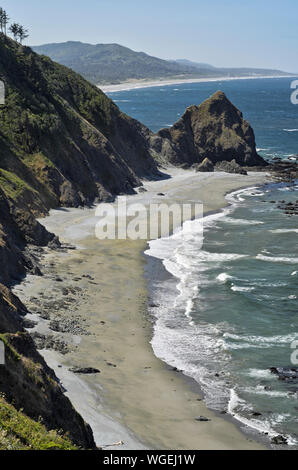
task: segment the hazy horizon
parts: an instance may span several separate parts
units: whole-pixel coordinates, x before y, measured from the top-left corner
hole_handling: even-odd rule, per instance
[[[0,4],[8,13],[12,20],[22,23],[31,32],[26,44],[31,46],[72,41],[94,44],[105,44],[116,43],[134,50],[167,60],[186,59],[197,62],[207,63],[217,67],[241,67],[278,69],[296,74],[298,70],[296,45],[298,37],[296,26],[298,4],[293,0],[285,0],[281,3],[276,0],[253,0],[248,4],[240,4],[235,0],[214,0],[210,2],[199,0],[186,0],[182,3],[177,0],[152,0],[150,4],[134,0],[108,0],[84,0],[86,2],[65,0],[52,0],[50,4],[44,4],[36,0],[2,0]]]

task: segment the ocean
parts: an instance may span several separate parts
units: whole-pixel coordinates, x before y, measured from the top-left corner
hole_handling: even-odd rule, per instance
[[[298,201],[298,184],[276,183],[237,191],[227,196],[229,206],[220,212],[204,218],[204,244],[200,246],[200,229],[185,243],[182,233],[176,233],[174,238],[150,241],[146,254],[166,270],[168,275],[157,277],[151,282],[150,291],[154,307],[150,312],[154,319],[152,345],[155,355],[198,382],[203,393],[205,401],[210,408],[231,415],[249,431],[260,432],[269,439],[277,435],[283,435],[291,448],[298,448],[298,380],[281,380],[269,370],[273,367],[298,367],[298,346],[297,283],[298,275],[297,216],[289,216],[278,205]],[[173,124],[182,114],[187,106],[200,103],[220,88],[241,111],[254,128],[259,153],[268,159],[279,157],[284,159],[295,158],[298,152],[298,107],[291,104],[291,78],[276,79],[239,80],[166,86],[110,93],[111,97],[123,111],[141,121],[154,131]]]

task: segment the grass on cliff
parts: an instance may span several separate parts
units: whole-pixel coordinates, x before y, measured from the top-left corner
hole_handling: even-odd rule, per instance
[[[33,421],[20,411],[16,410],[13,405],[7,403],[4,397],[0,395],[0,450],[78,450],[67,437],[60,435],[55,431],[47,431],[44,425],[40,422]]]
[[[31,186],[21,179],[15,174],[11,172],[7,171],[3,169],[0,169],[0,186],[6,195],[15,201],[23,194],[25,190],[30,190],[28,191],[36,192]]]

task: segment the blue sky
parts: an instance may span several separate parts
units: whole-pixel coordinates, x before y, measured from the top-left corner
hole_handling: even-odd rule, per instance
[[[298,41],[298,0],[136,0],[0,0],[0,5],[7,10],[10,17],[26,26],[30,31],[29,45],[76,40],[93,43],[119,43],[136,50],[167,59],[185,58],[220,66],[240,66],[277,68],[298,73],[297,53]]]

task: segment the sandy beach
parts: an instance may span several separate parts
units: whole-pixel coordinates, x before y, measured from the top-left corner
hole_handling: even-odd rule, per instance
[[[255,76],[229,77],[203,78],[193,79],[195,78],[185,79],[171,79],[167,80],[163,79],[159,80],[132,80],[115,85],[111,84],[107,85],[97,85],[103,92],[108,93],[124,91],[132,90],[136,89],[175,85],[184,84],[197,83],[218,82],[235,80],[262,79],[269,79],[284,78],[288,75],[284,75],[282,76]],[[294,75],[289,75],[288,78],[294,78]]]
[[[146,264],[144,253],[147,243],[143,240],[98,240],[95,235],[96,218],[94,209],[62,209],[51,211],[50,215],[41,221],[46,228],[59,236],[61,241],[75,245],[77,250],[46,250],[42,258],[44,277],[28,276],[14,291],[33,313],[27,316],[38,323],[33,330],[42,334],[49,333],[68,345],[69,351],[66,355],[56,350],[43,349],[41,353],[57,374],[74,406],[92,427],[97,445],[104,447],[118,443],[110,449],[265,449],[263,445],[243,433],[232,419],[226,419],[207,409],[199,393],[199,388],[154,356],[150,342],[152,335],[152,319],[147,315],[148,293],[144,271]],[[188,170],[170,169],[171,179],[143,183],[147,192],[128,197],[129,201],[147,204],[153,199],[157,203],[166,202],[203,201],[205,214],[219,210],[226,205],[225,195],[234,190],[263,183],[268,176],[264,173],[251,173],[247,176],[218,173],[198,173]],[[101,373],[90,375],[77,375],[68,370],[72,367],[93,367],[99,369]],[[78,329],[63,332],[59,326],[54,333],[52,321],[65,325],[65,319],[75,321]],[[49,305],[50,318],[41,318],[40,314],[45,305]],[[194,419],[199,416],[210,418],[209,422],[199,422]],[[165,197],[158,196],[161,191]]]

